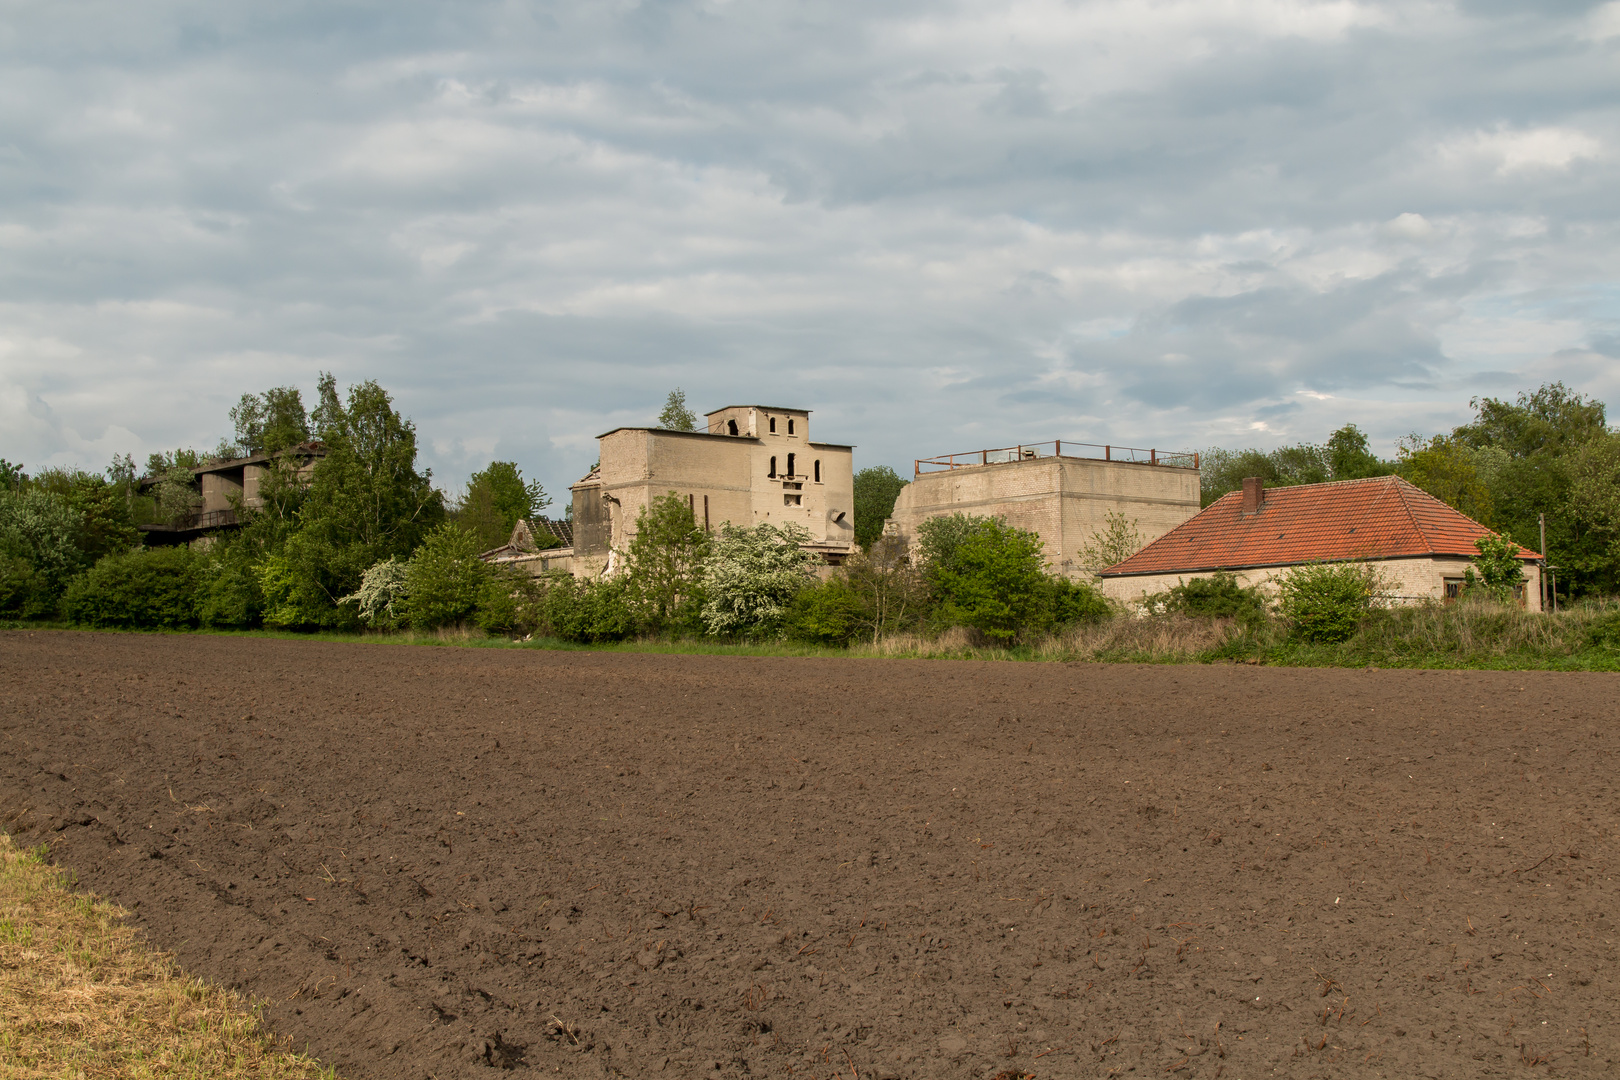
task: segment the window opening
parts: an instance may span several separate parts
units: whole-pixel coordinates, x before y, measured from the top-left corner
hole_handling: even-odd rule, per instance
[[[792,477],[795,473],[795,454],[791,453],[787,455],[787,476]]]
[[[813,470],[814,468],[814,480],[817,484],[821,482],[821,464],[819,459],[814,461]]]
[[[774,479],[777,475],[777,458],[773,455],[770,459],[768,476]]]
[[[796,494],[784,494],[784,504],[788,506],[800,506],[802,503],[802,495]]]
[[[776,417],[769,417],[769,433],[776,433]]]
[[[787,434],[791,435],[794,434],[795,428],[795,422],[794,418],[788,418],[787,425]]]
[[[735,419],[727,421],[728,433],[732,436],[736,436],[740,433]]]
[[[1464,578],[1449,577],[1443,579],[1443,597],[1445,604],[1453,603],[1461,597],[1464,583]]]

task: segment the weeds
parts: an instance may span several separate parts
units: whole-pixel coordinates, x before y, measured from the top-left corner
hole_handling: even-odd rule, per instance
[[[42,849],[24,850],[0,833],[0,1075],[19,1078],[171,1075],[301,1080],[334,1076],[315,1062],[276,1045],[247,1003],[234,994],[180,974],[166,955],[152,952],[137,941],[120,908],[95,898],[70,892],[63,875],[45,862]]]

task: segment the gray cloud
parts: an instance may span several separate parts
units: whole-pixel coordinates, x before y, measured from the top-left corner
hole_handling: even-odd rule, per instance
[[[593,435],[621,423],[648,422],[676,384],[700,409],[743,400],[790,400],[814,409],[816,437],[859,444],[858,465],[1048,437],[1174,447],[1313,439],[1352,419],[1382,440],[1460,421],[1470,398],[1564,377],[1597,394],[1618,390],[1608,362],[1620,324],[1615,186],[1620,140],[1620,5],[1202,4],[828,4],[199,4],[138,2],[11,8],[0,20],[0,457],[98,465],[114,452],[215,442],[235,396],[274,384],[378,378],[418,422],[426,459],[448,485],[496,455],[513,457],[556,492],[594,459]]]

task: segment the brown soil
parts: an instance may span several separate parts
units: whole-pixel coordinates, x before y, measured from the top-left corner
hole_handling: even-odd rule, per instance
[[[764,659],[422,648],[226,638],[17,632],[0,636],[0,815],[25,843],[44,840],[84,886],[119,901],[189,969],[267,1000],[272,1026],[353,1077],[482,1077],[504,1067],[575,1076],[970,1077],[1162,1075],[1174,1077],[1612,1075],[1620,1054],[1615,982],[1615,676]]]

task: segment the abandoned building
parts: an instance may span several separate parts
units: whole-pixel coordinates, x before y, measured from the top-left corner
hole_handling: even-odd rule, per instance
[[[1260,478],[1247,478],[1241,491],[1228,493],[1193,518],[1166,533],[1129,558],[1102,571],[1103,590],[1109,597],[1131,605],[1190,578],[1227,570],[1242,584],[1275,592],[1276,580],[1295,566],[1316,562],[1364,561],[1376,564],[1395,603],[1450,602],[1459,596],[1479,538],[1494,533],[1398,476],[1378,478],[1266,489]],[[1527,582],[1517,590],[1519,602],[1530,610],[1541,611],[1540,555],[1519,547]]]
[[[505,565],[538,576],[552,570],[570,570],[573,562],[573,531],[571,521],[538,517],[531,520],[518,519],[507,543],[499,547],[481,553],[479,557],[485,562]]]
[[[167,546],[190,543],[210,533],[238,528],[241,524],[239,510],[258,508],[264,504],[259,488],[266,475],[279,463],[292,466],[299,481],[307,483],[317,462],[327,454],[326,444],[318,441],[307,441],[270,454],[262,453],[241,458],[212,460],[189,470],[199,481],[201,504],[194,512],[179,521],[138,526],[148,546]],[[158,477],[144,477],[137,485],[142,492],[148,491],[158,483]]]
[[[599,465],[572,487],[572,546],[534,552],[531,561],[554,569],[571,569],[576,576],[595,576],[611,570],[615,554],[627,550],[640,512],[655,498],[672,493],[685,501],[697,523],[713,531],[727,523],[747,527],[760,523],[799,525],[810,534],[805,546],[835,565],[854,551],[852,446],[810,441],[808,410],[767,406],[729,406],[706,414],[707,431],[684,431],[655,428],[618,428],[599,436]]]
[[[956,513],[1003,518],[1008,524],[1040,535],[1049,570],[1076,579],[1102,568],[1081,566],[1080,552],[1105,526],[1109,512],[1124,514],[1145,541],[1155,539],[1199,513],[1200,481],[1198,454],[1056,441],[915,460],[913,480],[901,490],[885,530],[914,546],[918,524],[930,518]]]

